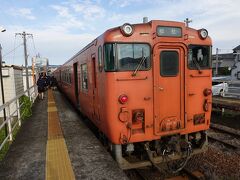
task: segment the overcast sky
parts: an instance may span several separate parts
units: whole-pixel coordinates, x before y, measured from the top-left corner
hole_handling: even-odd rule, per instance
[[[33,34],[33,39],[29,37],[27,39],[29,58],[29,65],[32,57],[39,53],[43,57],[49,58],[50,64],[62,64],[95,38],[109,28],[122,25],[124,23],[141,23],[143,17],[147,16],[149,20],[157,19],[166,20],[182,21],[188,17],[194,21],[189,25],[194,28],[206,28],[213,40],[214,53],[217,46],[221,53],[231,52],[232,49],[240,44],[240,25],[239,21],[240,17],[240,1],[236,0],[203,0],[199,1],[185,0],[152,0],[148,1],[144,0],[68,0],[64,1],[58,0],[0,0],[0,25],[8,30],[4,33],[0,33],[0,41],[2,48],[3,59],[9,64],[15,64],[20,65],[24,64],[22,40],[21,36],[15,36],[15,33],[20,33],[24,31]],[[11,52],[15,48],[17,49]]]

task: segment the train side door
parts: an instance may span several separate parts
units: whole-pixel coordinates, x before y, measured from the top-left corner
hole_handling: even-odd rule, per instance
[[[75,95],[77,106],[79,106],[79,91],[78,76],[78,63],[74,63],[74,82],[75,88],[74,86],[75,90],[74,88],[75,94]]]
[[[169,134],[169,132],[175,133],[179,132],[179,130],[184,128],[184,82],[184,49],[180,47],[164,46],[159,45],[154,48],[154,67],[153,65],[154,71],[154,135],[160,135]]]
[[[96,74],[96,61],[95,54],[93,54],[91,60],[92,58],[91,64],[92,62],[92,78],[93,94],[93,119],[96,120],[97,123],[99,119],[98,102],[98,94]]]
[[[59,79],[58,86],[62,87],[60,86],[62,86],[61,82],[62,84],[62,73],[60,69],[59,74]]]

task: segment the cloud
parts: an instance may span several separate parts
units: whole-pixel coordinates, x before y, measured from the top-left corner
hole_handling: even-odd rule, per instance
[[[72,57],[75,54],[79,51],[96,37],[96,35],[86,33],[78,34],[68,34],[60,32],[51,31],[47,28],[44,32],[40,31],[38,31],[34,32],[35,36],[35,42],[38,46],[39,48],[38,49],[41,54],[46,57],[49,58],[51,64],[62,64]]]
[[[13,49],[14,35],[17,32],[25,31],[33,34],[37,50],[41,54],[49,58],[51,64],[62,64],[79,50],[101,34],[104,30],[121,25],[126,22],[133,23],[141,23],[143,17],[147,16],[149,20],[156,19],[179,21],[183,21],[188,17],[194,21],[189,25],[195,29],[206,28],[213,40],[213,46],[219,48],[230,49],[240,44],[240,35],[238,31],[240,28],[240,23],[237,22],[240,17],[240,1],[230,0],[201,0],[201,2],[197,2],[190,0],[153,0],[149,1],[139,0],[112,0],[108,1],[104,0],[66,0],[60,2],[54,1],[50,1],[47,6],[39,8],[38,12],[44,11],[46,13],[43,18],[38,17],[39,23],[26,23],[26,26],[9,26],[9,24],[19,24],[24,22],[18,21],[11,23],[12,19],[6,16],[10,14],[14,16],[32,20],[36,19],[33,9],[27,8],[13,8],[8,13],[4,12],[6,24],[3,24],[8,31],[1,34],[1,42],[5,53]],[[19,38],[17,44],[22,43],[22,39]],[[40,21],[44,18],[45,22]],[[46,21],[45,17],[49,17]],[[18,50],[22,52],[22,48]],[[23,57],[22,53],[19,57]],[[47,13],[52,15],[51,17]]]
[[[109,4],[112,6],[118,6],[122,8],[132,5],[136,3],[141,3],[145,1],[141,0],[110,0]]]
[[[56,27],[44,27],[41,29],[32,28],[28,28],[23,26],[7,26],[8,30],[5,33],[6,36],[1,37],[1,43],[3,47],[3,55],[15,48],[14,47],[14,44],[9,44],[9,42],[13,42],[15,38],[8,39],[18,30],[24,29],[28,33],[33,34],[35,45],[38,53],[39,52],[41,56],[49,58],[50,64],[62,64],[72,57],[75,54],[94,39],[98,35],[88,33],[74,34],[68,33]],[[21,45],[16,51],[16,52],[9,55],[3,59],[9,64],[13,63],[19,65],[24,64],[23,53],[23,49]],[[29,57],[29,64],[31,64],[31,58],[37,54],[34,50],[33,42],[31,38],[27,38],[27,46]],[[16,36],[16,41],[15,46],[16,46],[22,43],[22,38]],[[15,60],[13,60],[13,55],[14,53]]]
[[[223,1],[215,0],[201,0],[201,2],[197,2],[190,0],[153,0],[146,2],[139,0],[125,0],[121,1],[117,0],[110,0],[110,7],[125,7],[129,8],[133,7],[135,8],[129,9],[126,14],[121,11],[109,12],[107,21],[115,25],[124,21],[133,23],[142,22],[142,17],[147,16],[149,17],[149,20],[156,19],[179,21],[183,21],[187,17],[194,21],[189,25],[196,29],[203,28],[207,29],[213,41],[213,48],[217,47],[227,49],[232,48],[240,44],[240,36],[239,32],[240,27],[240,23],[237,23],[240,18],[240,10],[239,12],[240,1],[228,0],[221,0]]]
[[[105,15],[105,9],[99,5],[100,1],[96,2],[95,3],[90,1],[86,0],[80,2],[76,1],[72,0],[74,1],[66,2],[62,2],[61,4],[53,5],[49,6],[56,11],[58,15],[57,18],[55,25],[57,24],[67,31],[69,30],[69,31],[78,29],[83,30],[88,29],[95,30],[94,26],[89,25],[89,21],[91,21],[103,18]]]
[[[51,5],[52,8],[57,11],[58,15],[62,17],[70,18],[74,17],[69,13],[69,9],[70,8],[66,7],[59,5]]]
[[[81,14],[79,15],[83,15],[84,19],[87,20],[93,20],[97,18],[97,19],[102,18],[105,16],[105,9],[99,5],[97,4],[92,3],[94,2],[88,1],[82,1],[84,2],[80,2],[72,3],[71,6],[74,10],[75,12]]]
[[[9,12],[12,16],[19,17],[19,16],[23,18],[25,18],[29,20],[35,20],[36,18],[32,13],[32,9],[28,8],[11,8],[9,11]]]
[[[59,19],[58,17],[58,26],[61,27],[62,30],[67,31],[68,29],[75,28],[80,29],[84,29],[84,25],[83,24],[78,18],[73,15],[75,14],[70,13],[70,8],[62,5],[51,5],[51,9],[52,8],[57,12]],[[52,25],[52,27],[56,27],[57,25]]]

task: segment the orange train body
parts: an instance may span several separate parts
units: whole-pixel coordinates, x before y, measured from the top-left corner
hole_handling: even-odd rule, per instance
[[[195,141],[201,141],[201,145],[195,147],[198,149],[202,149],[203,144],[207,141],[205,135],[201,134],[209,128],[211,112],[211,49],[212,42],[209,36],[204,37],[206,32],[202,32],[185,26],[185,24],[180,22],[154,20],[146,23],[131,25],[127,24],[126,33],[123,26],[110,29],[97,38],[54,72],[57,79],[59,87],[80,111],[90,119],[107,138],[114,145],[120,145],[135,144],[139,142],[148,142],[157,141],[169,136],[188,136],[186,141],[194,144]],[[132,30],[131,34],[127,33]]]

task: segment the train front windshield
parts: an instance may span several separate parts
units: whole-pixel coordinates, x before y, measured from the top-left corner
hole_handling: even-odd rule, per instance
[[[104,49],[105,72],[106,71],[134,71],[137,67],[140,71],[143,70],[148,70],[151,68],[150,57],[150,46],[147,44],[123,43],[125,44],[105,44]]]
[[[211,47],[207,46],[195,45],[191,45],[189,46],[188,59],[188,67],[191,69],[209,69],[211,66]]]

